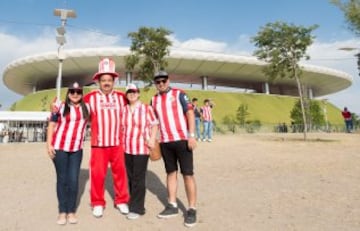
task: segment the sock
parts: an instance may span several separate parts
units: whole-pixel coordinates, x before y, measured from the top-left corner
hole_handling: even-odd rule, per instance
[[[173,207],[177,208],[177,203],[175,202],[169,202],[169,205],[170,203]]]

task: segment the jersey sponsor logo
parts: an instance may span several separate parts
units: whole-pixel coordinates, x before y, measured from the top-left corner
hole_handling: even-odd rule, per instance
[[[103,109],[109,110],[113,110],[117,109],[117,104],[112,102],[101,102],[100,104],[100,108]]]

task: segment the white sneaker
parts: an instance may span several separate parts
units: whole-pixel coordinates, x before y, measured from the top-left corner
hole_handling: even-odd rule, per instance
[[[127,219],[132,220],[138,219],[140,216],[140,214],[131,212],[127,215]]]
[[[93,208],[93,212],[92,210],[93,215],[97,218],[99,218],[103,216],[103,206],[94,206]]]
[[[211,142],[212,142],[212,139],[209,139],[206,141]]]
[[[119,204],[116,205],[118,206],[116,206],[122,214],[127,214],[129,213],[129,209],[127,204],[123,203]]]

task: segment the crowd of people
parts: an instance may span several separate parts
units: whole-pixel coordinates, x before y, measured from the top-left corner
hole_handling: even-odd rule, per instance
[[[158,218],[170,218],[179,214],[177,202],[178,174],[179,169],[183,177],[188,203],[188,209],[184,215],[184,226],[193,227],[197,222],[197,191],[194,174],[193,151],[196,147],[194,107],[183,90],[171,87],[168,74],[163,70],[154,75],[154,83],[158,92],[152,97],[150,104],[145,104],[140,101],[140,91],[136,85],[130,83],[126,88],[125,93],[113,89],[115,80],[119,75],[115,70],[115,62],[107,57],[99,62],[98,71],[92,78],[100,88],[85,95],[81,86],[77,83],[70,84],[67,91],[65,102],[55,103],[51,106],[51,114],[47,134],[47,151],[54,164],[56,173],[56,190],[58,201],[58,216],[56,221],[58,225],[75,224],[79,221],[76,214],[79,172],[83,153],[83,143],[87,124],[90,124],[91,133],[90,137],[91,151],[89,171],[90,179],[90,200],[93,217],[102,218],[106,204],[104,196],[105,179],[108,165],[110,165],[112,174],[114,191],[114,207],[129,219],[134,220],[145,214],[146,173],[149,156],[149,152],[154,148],[156,139],[160,139],[160,146],[166,174],[166,181],[168,197],[168,205],[158,214]],[[211,133],[206,132],[203,138],[207,135],[207,139],[211,142]],[[211,119],[211,115],[205,118],[208,123]],[[203,114],[207,111],[204,104]]]

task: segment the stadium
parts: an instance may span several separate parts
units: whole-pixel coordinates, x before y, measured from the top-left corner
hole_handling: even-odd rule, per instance
[[[267,78],[262,71],[262,66],[266,64],[258,60],[254,57],[248,57],[233,55],[207,52],[176,50],[172,50],[170,54],[166,59],[168,63],[166,70],[169,74],[172,82],[192,85],[194,84],[201,85],[202,90],[207,90],[210,85],[215,88],[220,87],[226,87],[246,89],[252,92],[270,94],[297,96],[298,92],[295,81],[287,78],[281,79],[280,78],[273,82],[268,82]],[[49,52],[30,56],[18,59],[7,65],[3,74],[3,83],[11,90],[22,95],[26,95],[38,91],[55,88],[56,84],[56,79],[58,72],[59,60],[56,52]],[[133,76],[126,73],[124,57],[130,53],[129,48],[110,48],[75,49],[71,50],[65,50],[65,58],[62,68],[62,86],[68,86],[71,82],[76,81],[83,85],[92,85],[92,76],[97,70],[97,64],[102,57],[111,57],[117,64],[116,70],[119,72],[122,79],[126,78],[126,83],[136,79],[136,66]],[[304,65],[304,70],[302,78],[302,82],[306,88],[309,98],[322,96],[334,93],[347,88],[352,84],[352,77],[348,74],[333,69],[316,66]]]

